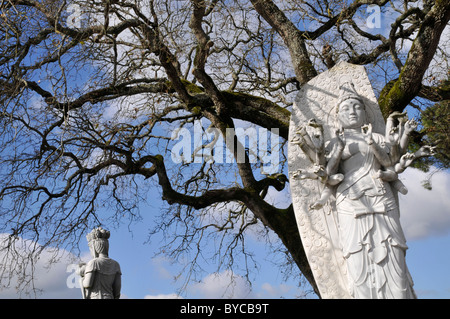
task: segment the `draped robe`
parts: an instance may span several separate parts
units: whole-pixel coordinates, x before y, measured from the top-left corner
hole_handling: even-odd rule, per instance
[[[397,299],[410,298],[415,298],[412,280],[405,262],[405,253],[407,249],[406,240],[400,225],[400,218],[397,200],[389,184],[376,177],[376,173],[382,167],[373,152],[363,139],[361,133],[346,137],[347,144],[342,153],[340,172],[344,174],[344,179],[338,186],[336,190],[336,206],[338,217],[340,243],[346,260],[350,294],[355,298],[393,298]],[[384,146],[384,136],[373,133],[373,140],[381,146]],[[355,163],[361,163],[361,165],[352,165]]]

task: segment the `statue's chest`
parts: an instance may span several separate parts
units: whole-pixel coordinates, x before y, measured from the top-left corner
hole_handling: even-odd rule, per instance
[[[368,146],[366,142],[362,138],[354,137],[346,138],[346,139],[346,144],[343,151],[342,156],[342,160],[346,160],[352,157],[365,157],[365,154],[366,156],[368,150]]]

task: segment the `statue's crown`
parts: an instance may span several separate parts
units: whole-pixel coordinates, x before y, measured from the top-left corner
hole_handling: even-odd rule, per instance
[[[102,228],[103,227],[99,227],[94,229],[86,236],[88,241],[89,242],[93,240],[100,239],[105,239],[105,240],[109,239],[110,235],[110,233],[109,231]]]
[[[337,105],[341,104],[344,101],[351,98],[359,100],[359,101],[363,102],[362,98],[359,95],[356,91],[354,87],[354,85],[351,79],[347,77],[343,77],[340,81],[339,94]]]

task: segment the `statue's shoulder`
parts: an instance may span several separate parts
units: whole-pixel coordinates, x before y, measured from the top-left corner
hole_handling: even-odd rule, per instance
[[[115,260],[111,259],[113,266],[115,270],[115,272],[119,273],[120,275],[121,273],[120,264]]]
[[[86,269],[85,271],[86,273],[96,271],[100,269],[100,265],[99,258],[92,258],[86,265]]]
[[[332,136],[329,140],[325,141],[324,146],[326,154],[330,153],[335,145],[339,142],[339,138],[335,136],[333,138]]]
[[[97,271],[102,273],[109,274],[117,273],[121,274],[121,271],[120,266],[118,262],[110,258],[94,258],[87,263],[86,268],[86,273]]]

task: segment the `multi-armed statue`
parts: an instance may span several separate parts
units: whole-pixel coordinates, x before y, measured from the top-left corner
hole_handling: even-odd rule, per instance
[[[78,273],[81,277],[81,287],[83,299],[120,299],[121,283],[121,271],[118,262],[108,257],[110,232],[100,227],[93,230],[87,235],[88,245],[93,259],[86,264],[80,264],[78,271]]]
[[[319,189],[317,196],[310,198],[307,207],[296,213],[298,220],[302,219],[301,226],[305,225],[303,214],[312,220],[314,215],[327,206],[327,214],[334,217],[323,217],[328,220],[326,233],[330,228],[329,221],[334,221],[336,230],[334,236],[330,235],[326,240],[334,241],[333,245],[340,250],[336,262],[342,266],[344,295],[334,295],[331,288],[326,292],[327,297],[376,298],[415,298],[413,283],[405,262],[406,240],[401,227],[398,199],[398,192],[406,195],[407,189],[397,177],[417,158],[432,155],[433,148],[426,146],[414,153],[407,153],[408,137],[417,126],[415,120],[408,120],[405,113],[393,113],[387,120],[384,135],[378,126],[379,133],[374,132],[371,120],[375,110],[367,110],[365,103],[367,99],[356,92],[351,76],[340,76],[334,107],[330,108],[326,118],[304,118],[302,124],[299,120],[291,135],[291,148],[298,146],[312,163],[312,167],[307,169],[290,165],[291,180],[317,180],[321,185],[304,183],[302,193],[309,189]],[[328,119],[328,123],[328,138],[324,137],[324,128],[321,122]],[[319,268],[316,272],[320,280],[323,271]],[[311,251],[310,256],[312,261],[317,260]],[[321,239],[318,243],[327,243]]]

